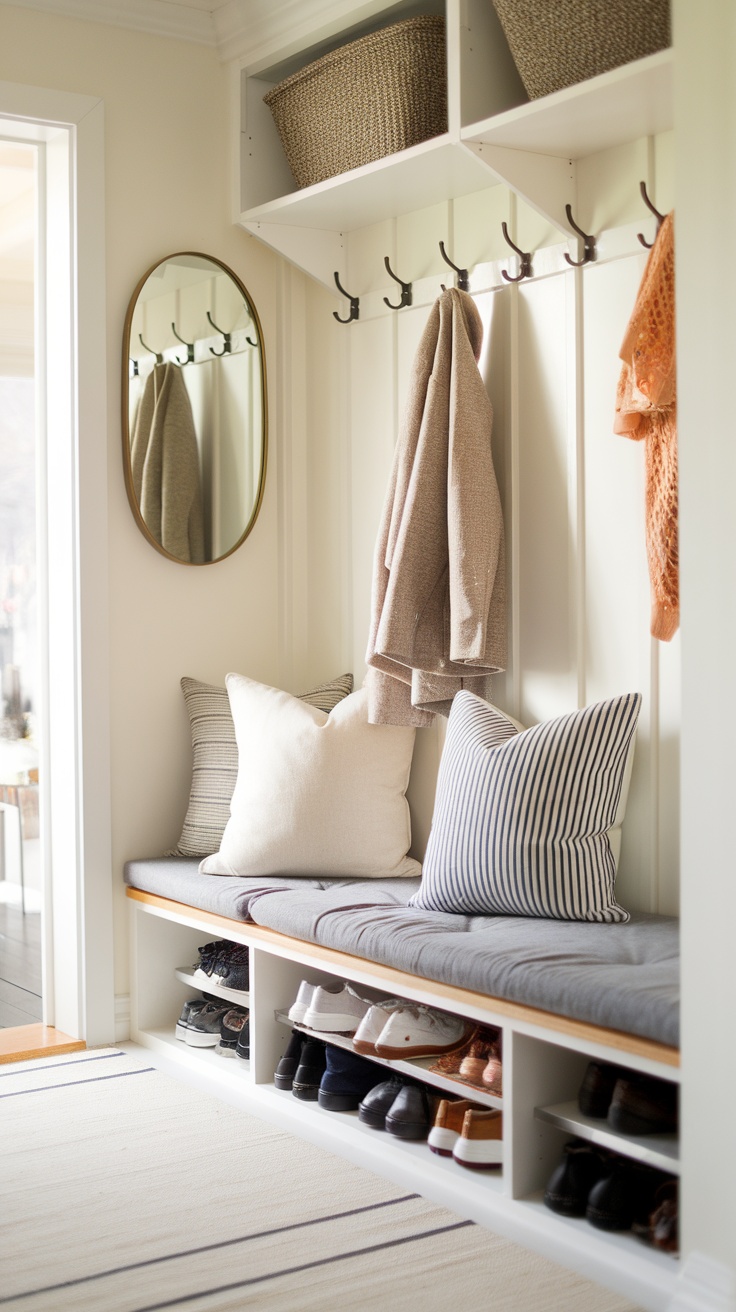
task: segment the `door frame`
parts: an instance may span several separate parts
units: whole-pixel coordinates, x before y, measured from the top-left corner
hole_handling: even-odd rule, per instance
[[[113,906],[111,843],[107,485],[107,430],[103,104],[99,99],[0,81],[0,136],[38,143],[40,160],[36,356],[39,455],[39,521],[40,749],[42,860],[44,888],[44,1022],[92,1046],[114,1041]]]

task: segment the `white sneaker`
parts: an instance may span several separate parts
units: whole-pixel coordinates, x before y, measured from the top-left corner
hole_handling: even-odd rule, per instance
[[[376,1055],[386,1058],[419,1057],[444,1053],[460,1046],[467,1040],[475,1027],[470,1022],[455,1016],[420,1005],[405,1004],[390,1015],[375,1045]]]
[[[303,1024],[305,1016],[317,987],[317,986],[304,980],[300,984],[296,998],[288,1012],[288,1019],[296,1024]]]
[[[397,1009],[407,1004],[400,999],[388,999],[379,1003],[372,1005],[360,1023],[353,1037],[353,1048],[358,1052],[362,1053],[375,1054],[376,1049],[375,1045],[381,1034],[391,1013]]]
[[[360,1023],[372,1005],[371,1001],[360,997],[346,982],[332,989],[322,986],[316,988],[303,1021],[307,1028],[322,1032],[351,1033],[356,1031]]]

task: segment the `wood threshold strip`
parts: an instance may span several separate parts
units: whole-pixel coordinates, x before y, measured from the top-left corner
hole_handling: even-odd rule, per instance
[[[39,1023],[23,1026],[0,1029],[0,1064],[30,1060],[38,1057],[59,1055],[86,1050],[86,1043],[82,1040],[76,1040],[52,1027]]]
[[[359,965],[361,970],[368,971],[376,982],[398,992],[424,987],[462,1012],[471,1006],[591,1042],[603,1044],[616,1050],[676,1067],[680,1064],[679,1049],[627,1033],[573,1020],[560,1015],[419,976],[335,949],[288,936],[270,929],[203,910],[128,886],[126,893],[128,898],[166,913],[193,919],[204,928],[234,933],[256,945],[262,943],[301,960],[329,965],[347,976]]]

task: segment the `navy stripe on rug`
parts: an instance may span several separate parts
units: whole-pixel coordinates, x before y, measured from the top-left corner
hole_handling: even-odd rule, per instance
[[[136,1309],[133,1312],[162,1312],[166,1309],[185,1305],[199,1299],[243,1289],[272,1280],[294,1275],[358,1257],[380,1252],[465,1228],[476,1224],[470,1220],[464,1220],[453,1224],[354,1250],[265,1274],[207,1289]]]
[[[225,1240],[123,1265],[70,1280],[25,1291],[6,1297],[0,1296],[0,1305],[35,1296],[68,1289],[97,1280],[101,1280],[173,1261],[232,1247],[241,1244],[338,1220],[342,1220],[416,1200],[420,1195],[413,1193],[394,1198],[344,1211],[330,1214]]]
[[[75,1087],[80,1085],[104,1081],[153,1072],[156,1068],[150,1067],[131,1071],[117,1072],[113,1074],[92,1077],[88,1079],[72,1080],[68,1082],[9,1092],[0,1094],[0,1099],[16,1097],[25,1095]]]
[[[39,1066],[34,1063],[33,1070],[38,1071],[53,1069],[61,1069],[67,1066],[89,1064],[94,1061],[100,1061],[126,1055],[121,1051],[115,1051],[93,1056],[81,1055],[74,1060],[61,1062],[56,1060]],[[11,1069],[6,1071],[0,1071],[0,1078],[22,1075],[30,1072],[26,1070]]]

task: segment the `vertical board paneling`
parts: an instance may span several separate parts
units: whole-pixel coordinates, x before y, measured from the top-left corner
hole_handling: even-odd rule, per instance
[[[360,686],[365,673],[365,656],[369,626],[372,566],[377,527],[385,497],[395,440],[395,398],[394,393],[395,347],[392,323],[386,317],[368,322],[356,322],[343,330],[350,333],[350,383],[352,418],[351,435],[352,586],[353,596],[353,664],[356,686]]]
[[[519,564],[521,720],[528,724],[569,711],[577,706],[576,636],[574,606],[574,549],[576,510],[570,496],[570,467],[574,457],[574,398],[568,394],[569,354],[576,349],[566,282],[570,274],[519,285],[518,356],[519,489]]]
[[[607,259],[607,234],[601,236],[601,261],[579,273],[566,269],[543,276],[541,261],[532,280],[475,294],[485,328],[480,367],[494,410],[494,461],[504,508],[508,565],[509,647],[507,672],[494,680],[493,698],[528,725],[629,689],[640,689],[644,702],[623,841],[618,892],[627,907],[677,912],[678,846],[679,639],[664,647],[649,638],[649,588],[644,535],[644,451],[612,431],[620,342],[636,296],[646,252],[618,255],[631,247],[615,228]],[[350,289],[365,298],[363,318],[342,330],[350,412],[341,477],[349,489],[349,512],[340,531],[349,538],[350,648],[358,686],[364,674],[374,546],[416,349],[430,308],[426,303],[395,312],[383,307],[382,295],[396,301],[399,290],[380,269],[387,253],[403,278],[428,281],[418,299],[432,295],[432,280],[454,282],[437,253],[440,238],[456,261],[484,274],[501,254],[496,227],[515,208],[504,188],[495,188],[349,236]],[[639,173],[650,156],[656,158],[666,190],[668,144],[665,138],[653,152],[644,145],[586,165],[582,182],[599,214],[616,223],[635,214]],[[415,853],[421,860],[431,821],[436,776],[444,735],[444,721],[419,733],[410,790]],[[312,484],[311,514],[326,513],[337,485],[328,493]],[[311,546],[315,561],[329,559],[329,544],[313,524]],[[334,436],[321,435],[320,464],[335,459]],[[314,411],[328,371],[321,368],[312,380]],[[614,174],[607,196],[600,198],[609,164]],[[341,359],[341,345],[330,352],[332,367]],[[330,412],[330,425],[340,427],[340,415]],[[328,643],[327,610],[320,620]],[[518,206],[525,231],[527,212]]]
[[[621,364],[618,352],[636,297],[645,260],[643,254],[587,269],[584,281],[585,438],[586,562],[586,607],[585,657],[588,701],[593,702],[628,691],[641,691],[643,698],[616,892],[625,906],[651,909],[655,894],[657,854],[657,739],[656,669],[651,666],[656,657],[649,635],[649,587],[645,545],[644,494],[644,445],[613,433],[616,390]]]

